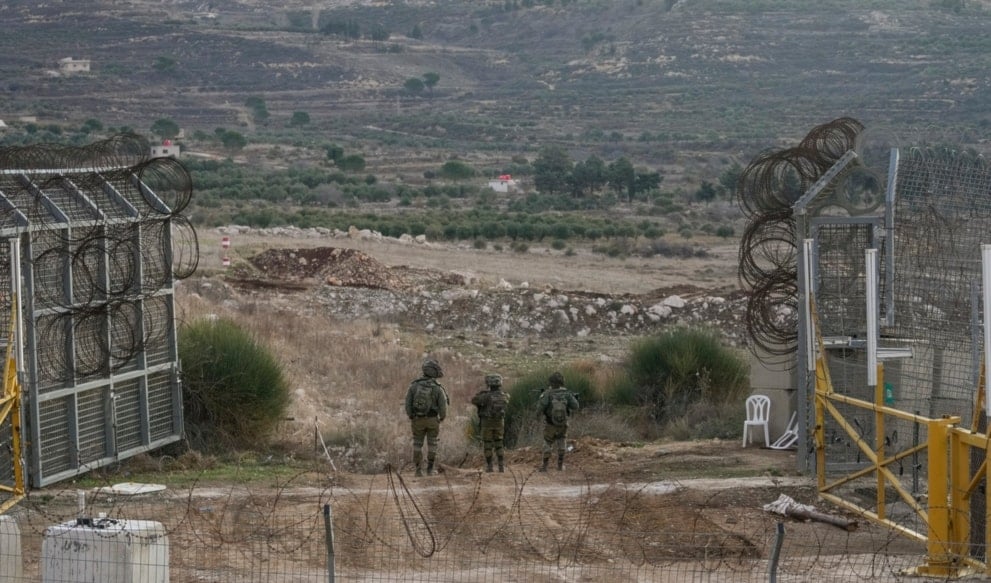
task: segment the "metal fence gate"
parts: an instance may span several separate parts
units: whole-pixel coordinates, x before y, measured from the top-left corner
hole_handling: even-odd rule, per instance
[[[175,441],[182,436],[181,398],[174,311],[175,280],[192,273],[196,265],[181,264],[196,255],[177,252],[177,243],[196,242],[188,223],[181,214],[191,195],[190,177],[180,163],[168,158],[148,159],[146,142],[136,136],[124,136],[82,148],[34,146],[0,151],[0,239],[8,243],[0,246],[0,296],[9,307],[11,295],[20,291],[21,319],[18,368],[22,381],[25,452],[30,486],[41,487]],[[18,461],[0,459],[0,469]],[[9,439],[4,426],[0,426],[0,439]]]

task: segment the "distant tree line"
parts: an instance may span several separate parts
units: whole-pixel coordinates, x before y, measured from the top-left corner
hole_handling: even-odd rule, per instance
[[[533,164],[533,176],[535,188],[543,194],[558,194],[565,193],[577,198],[595,196],[605,189],[609,189],[616,194],[632,202],[637,195],[658,189],[663,179],[659,172],[645,169],[636,169],[627,158],[621,157],[609,163],[594,155],[590,156],[584,161],[575,162],[563,148],[555,146],[542,148]]]

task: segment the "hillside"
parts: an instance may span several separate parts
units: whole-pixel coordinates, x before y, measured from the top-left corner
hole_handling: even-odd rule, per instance
[[[666,187],[709,179],[734,160],[744,164],[760,149],[799,137],[812,126],[843,115],[861,119],[880,144],[940,141],[986,149],[991,126],[988,116],[991,13],[986,2],[779,2],[635,0],[616,2],[333,2],[321,6],[290,0],[273,9],[265,2],[220,0],[213,2],[39,2],[15,0],[0,6],[6,29],[0,40],[0,120],[36,116],[38,125],[96,120],[145,132],[156,118],[174,118],[191,137],[197,130],[208,135],[222,127],[243,131],[251,143],[307,145],[334,141],[362,151],[376,171],[409,181],[454,155],[494,171],[546,144],[564,145],[577,160],[593,154],[608,160],[625,155],[637,163],[663,169]],[[90,73],[58,75],[58,60],[67,57],[91,59]],[[404,89],[405,80],[437,72],[437,86],[413,93]],[[254,120],[245,100],[262,96],[270,117]],[[294,112],[307,112],[311,121],[304,127],[286,127]],[[257,160],[282,160],[278,151]]]

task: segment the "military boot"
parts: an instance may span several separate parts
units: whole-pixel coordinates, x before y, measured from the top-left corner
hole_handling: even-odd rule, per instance
[[[429,460],[427,466],[427,470],[426,472],[428,476],[430,475],[434,475],[435,473],[434,466],[434,462],[433,460]]]
[[[501,474],[505,471],[504,466],[504,458],[501,454],[497,457],[498,461],[498,470]]]
[[[542,461],[542,465],[539,469],[540,472],[547,472],[549,461],[549,455],[545,455]]]
[[[493,461],[491,455],[490,457],[486,457],[486,472],[489,473],[493,472]]]
[[[557,460],[557,469],[561,472],[564,468],[564,456],[563,454],[559,454]]]

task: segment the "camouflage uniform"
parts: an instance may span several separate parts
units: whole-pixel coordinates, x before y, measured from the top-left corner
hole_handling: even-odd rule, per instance
[[[551,405],[555,397],[562,398],[566,403],[568,418],[579,409],[579,404],[574,395],[563,386],[564,379],[562,373],[554,372],[549,379],[550,387],[541,394],[537,404],[538,410],[544,414],[545,422],[542,465],[539,471],[546,472],[552,451],[556,448],[557,452],[557,470],[564,470],[564,459],[566,448],[567,426],[567,417],[563,424],[554,424],[551,418]]]
[[[487,389],[480,391],[473,397],[471,403],[477,407],[480,426],[480,435],[482,440],[487,472],[493,472],[493,451],[498,461],[499,472],[504,472],[504,446],[503,442],[504,434],[505,408],[509,400],[509,395],[501,390],[502,382],[502,376],[495,374],[485,376]],[[503,407],[496,407],[495,403],[501,403]]]
[[[435,380],[442,377],[443,373],[438,363],[431,359],[427,359],[423,364],[422,368],[423,376],[415,380],[409,385],[405,400],[405,411],[411,422],[413,445],[413,458],[417,476],[422,476],[423,445],[425,438],[427,445],[427,474],[431,476],[434,472],[434,467],[438,448],[440,423],[445,419],[449,402],[449,397],[441,384]],[[418,414],[414,409],[414,399],[417,389],[421,385],[427,385],[431,388],[429,410],[423,414]]]

